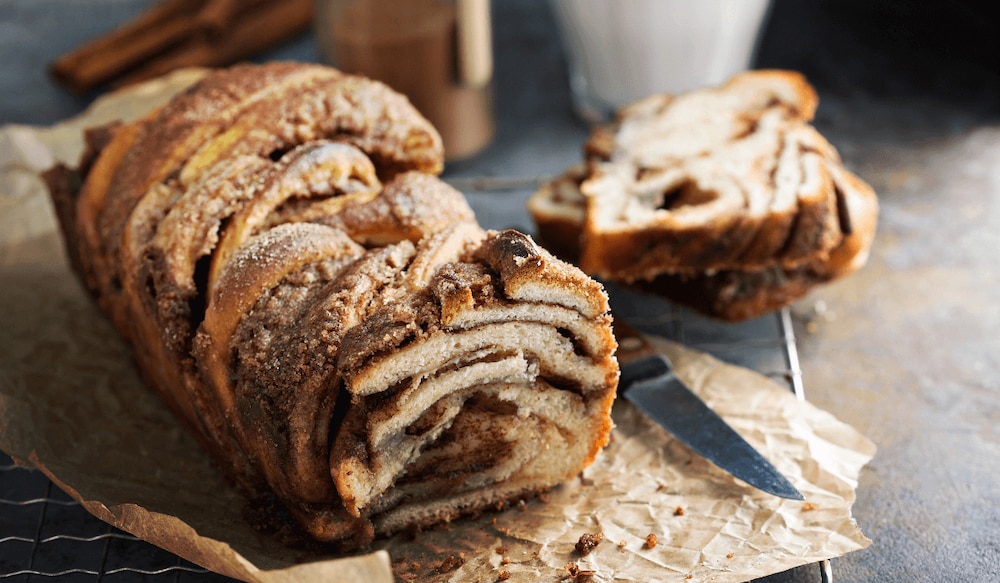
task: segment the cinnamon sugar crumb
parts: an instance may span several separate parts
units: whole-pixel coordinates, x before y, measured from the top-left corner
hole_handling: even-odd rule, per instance
[[[816,509],[817,507],[816,505],[810,502],[804,502],[802,506],[802,510],[805,511],[811,511]]]
[[[674,516],[682,516],[686,513],[685,512],[684,508],[682,506],[678,505],[677,507],[676,505],[674,512]]]
[[[617,544],[618,549],[623,552],[624,552],[625,548],[626,550],[627,542],[623,540]]]
[[[511,572],[505,569],[503,569],[499,571],[498,575],[497,580],[501,581],[505,581],[511,578]]]
[[[563,567],[571,578],[576,581],[589,581],[596,573],[597,571],[580,569],[576,563],[569,563]]]
[[[451,555],[444,559],[440,565],[435,570],[440,574],[444,574],[453,571],[462,566],[465,562],[464,554],[460,554],[459,556]]]
[[[508,549],[508,547],[503,545],[496,547],[496,549],[495,550],[497,554],[503,555],[507,553]]]
[[[655,548],[658,543],[657,537],[653,532],[647,535],[645,542],[645,548],[650,549]]]
[[[596,548],[603,541],[603,533],[584,533],[579,539],[575,546],[576,551],[582,556],[586,556]]]
[[[734,557],[734,553],[732,552],[730,552],[726,554],[726,558],[729,559],[733,558]]]
[[[538,500],[545,504],[549,504],[551,501],[551,496],[547,493],[542,493],[538,494],[537,499],[538,497]]]

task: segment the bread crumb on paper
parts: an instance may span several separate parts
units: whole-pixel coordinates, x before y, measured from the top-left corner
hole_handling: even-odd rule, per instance
[[[594,570],[580,569],[576,563],[570,563],[564,566],[565,571],[566,571],[571,579],[578,582],[590,581],[596,573]]]
[[[675,507],[674,512],[674,516],[683,516],[685,513],[685,509],[681,506],[679,505]]]
[[[582,556],[586,556],[603,541],[603,533],[584,533],[579,539],[575,546],[575,550]]]
[[[814,504],[810,502],[804,502],[802,506],[802,510],[805,511],[809,511],[816,510],[817,506]]]
[[[647,535],[644,545],[646,549],[651,549],[656,547],[658,543],[658,538],[653,532]]]
[[[453,571],[462,566],[465,562],[464,553],[460,553],[458,556],[450,555],[443,560],[441,564],[436,567],[436,571],[440,574],[444,574]]]

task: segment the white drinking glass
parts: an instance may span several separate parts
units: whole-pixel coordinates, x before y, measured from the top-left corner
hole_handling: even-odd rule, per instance
[[[566,50],[574,106],[581,117],[592,122],[606,121],[620,106],[656,93],[677,93],[718,84],[751,65],[760,31],[767,15],[770,0],[551,0]]]

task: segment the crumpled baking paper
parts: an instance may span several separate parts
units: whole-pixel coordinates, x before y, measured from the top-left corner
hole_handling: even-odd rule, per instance
[[[870,544],[850,514],[859,472],[874,454],[874,445],[858,432],[764,376],[666,341],[653,340],[672,360],[678,375],[796,485],[807,501],[784,500],[759,492],[699,457],[624,401],[615,404],[613,442],[580,477],[538,498],[422,532],[383,540],[368,552],[348,557],[289,547],[250,528],[243,517],[245,502],[139,378],[127,349],[67,268],[52,209],[37,174],[58,160],[74,164],[81,150],[80,129],[117,118],[132,119],[199,77],[200,71],[186,71],[102,98],[82,116],[50,128],[0,127],[0,365],[0,448],[21,464],[37,467],[96,517],[216,572],[247,581],[572,581],[745,581],[864,548]],[[603,541],[585,557],[573,548],[584,533],[602,533]]]

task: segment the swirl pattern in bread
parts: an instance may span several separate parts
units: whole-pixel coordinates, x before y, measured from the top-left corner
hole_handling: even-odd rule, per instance
[[[654,95],[623,108],[611,125],[595,128],[585,146],[586,161],[540,189],[528,203],[544,242],[560,246],[564,255],[574,257],[586,273],[652,290],[725,320],[743,320],[779,308],[807,293],[813,286],[850,273],[865,263],[875,232],[878,205],[873,189],[843,167],[837,151],[809,124],[819,103],[815,92],[800,74],[786,71],[750,71],[735,76],[722,86],[676,95]]]

